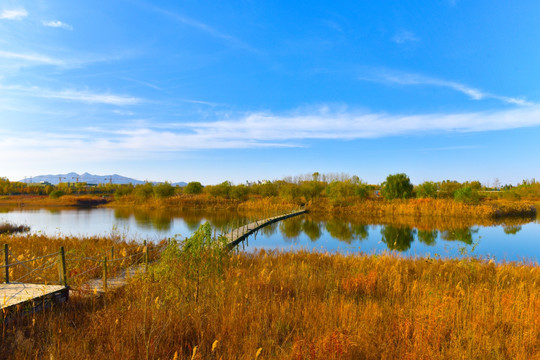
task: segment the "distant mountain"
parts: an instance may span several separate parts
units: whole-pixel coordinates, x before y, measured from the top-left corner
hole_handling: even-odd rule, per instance
[[[177,183],[172,183],[173,186],[177,186],[182,187],[186,186],[188,184],[185,182],[175,182]]]
[[[82,174],[78,174],[74,172],[71,172],[66,174],[46,175],[33,176],[33,177],[24,179],[18,181],[29,183],[38,183],[44,181],[48,182],[56,186],[60,182],[68,182],[72,183],[79,182],[84,182],[90,184],[105,184],[109,183],[116,184],[128,184],[130,183],[136,185],[145,183],[145,181],[138,180],[122,176],[117,174],[109,175],[94,175],[86,172]],[[183,186],[188,185],[184,182],[173,183],[173,185]]]

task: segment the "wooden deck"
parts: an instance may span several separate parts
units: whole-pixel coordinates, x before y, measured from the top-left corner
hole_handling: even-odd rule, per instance
[[[50,307],[54,304],[62,303],[68,300],[69,296],[69,288],[61,285],[25,284],[27,283],[2,283],[0,286],[1,317],[4,322],[9,320],[14,314],[24,314],[37,312]]]
[[[238,244],[256,231],[270,224],[289,218],[296,216],[301,215],[307,212],[306,210],[297,210],[289,213],[250,223],[235,229],[225,235],[229,242],[228,246],[233,247]]]
[[[129,279],[136,276],[138,274],[145,272],[146,266],[144,264],[136,265],[122,270],[118,276],[112,278],[108,278],[106,284],[106,289],[102,278],[96,279],[91,280],[82,286],[80,290],[101,294],[107,291],[113,291],[122,287],[126,285]]]

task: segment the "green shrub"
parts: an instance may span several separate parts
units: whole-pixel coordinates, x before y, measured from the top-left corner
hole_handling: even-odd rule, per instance
[[[455,191],[454,196],[454,200],[460,202],[470,204],[478,204],[480,199],[478,191],[474,190],[469,186],[465,186]]]
[[[171,196],[174,195],[175,189],[170,183],[166,182],[162,183],[160,183],[155,186],[154,185],[153,192],[155,197],[160,198],[166,198]]]
[[[201,194],[203,191],[203,187],[201,183],[199,182],[190,182],[184,187],[183,192],[185,194]]]
[[[50,192],[49,197],[53,199],[55,199],[59,198],[64,195],[64,192],[60,190],[54,190]]]
[[[436,183],[431,181],[425,181],[425,182],[417,186],[415,190],[417,198],[436,198],[437,196],[437,192],[438,188]]]

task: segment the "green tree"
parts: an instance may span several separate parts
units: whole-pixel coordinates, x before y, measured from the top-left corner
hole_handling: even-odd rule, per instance
[[[230,189],[230,194],[231,198],[241,200],[245,200],[249,194],[250,189],[249,188],[249,187],[243,184],[238,184],[240,185],[232,186]]]
[[[149,198],[153,193],[153,184],[148,182],[148,183],[143,184],[139,185],[136,186],[134,191],[136,196],[140,199],[145,200]]]
[[[425,181],[425,182],[417,186],[415,190],[416,190],[416,194],[417,198],[436,198],[437,196],[437,185],[435,182],[429,181]]]
[[[438,197],[441,198],[454,198],[454,195],[456,191],[462,187],[462,185],[458,182],[457,181],[445,180],[439,184],[439,193]]]
[[[382,184],[382,194],[384,198],[388,200],[399,199],[406,199],[412,197],[413,191],[413,186],[408,176],[403,173],[398,174],[390,175],[385,179],[387,180]]]
[[[203,191],[203,187],[201,183],[199,182],[193,181],[195,182],[190,182],[184,187],[183,192],[186,194],[201,194]]]
[[[174,195],[175,189],[169,182],[163,182],[165,183],[160,183],[155,186],[154,185],[153,192],[155,197],[160,198],[165,198],[170,197]]]
[[[479,194],[477,190],[473,190],[470,186],[465,186],[455,191],[454,196],[454,200],[468,204],[478,204],[480,197],[479,199]]]
[[[206,186],[205,189],[211,195],[217,197],[229,197],[232,185],[230,181],[225,181],[220,184],[211,186]]]

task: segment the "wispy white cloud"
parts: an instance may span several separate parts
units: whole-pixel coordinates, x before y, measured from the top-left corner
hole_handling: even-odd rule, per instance
[[[114,105],[120,106],[133,105],[143,102],[143,100],[139,98],[126,95],[121,95],[109,93],[99,93],[83,90],[84,91],[71,89],[58,91],[56,90],[44,89],[37,87],[29,87],[0,85],[0,90],[8,90],[12,92],[18,92],[37,97],[43,98],[58,99],[70,101],[77,101],[79,102],[97,104],[95,103]]]
[[[384,82],[405,85],[424,85],[442,87],[448,88],[462,93],[474,100],[493,99],[501,101],[505,103],[523,106],[530,106],[534,104],[524,99],[514,97],[510,97],[492,94],[469,86],[458,82],[435,78],[425,76],[417,74],[392,72],[376,72],[375,74],[368,77],[360,77],[361,80]]]
[[[0,58],[8,59],[12,59],[20,61],[20,60],[35,63],[53,65],[65,65],[64,61],[46,56],[46,55],[31,53],[30,54],[26,53],[20,53],[5,51],[0,51]]]
[[[187,99],[178,99],[178,101],[194,104],[204,105],[212,107],[222,106],[222,104],[206,101],[201,100]]]
[[[61,21],[57,21],[43,21],[42,24],[47,27],[60,28],[62,28],[68,30],[73,30],[73,27],[70,25]]]
[[[398,44],[401,44],[409,42],[416,42],[420,41],[420,37],[419,39],[413,32],[405,30],[401,29],[403,30],[398,31],[392,38],[392,42],[393,41]]]
[[[396,115],[381,113],[360,113],[342,111],[336,112],[323,108],[318,111],[305,113],[295,112],[289,114],[253,113],[237,116],[227,120],[172,124],[167,128],[142,123],[138,126],[134,123],[120,127],[98,127],[46,132],[4,132],[0,138],[0,151],[5,158],[23,160],[61,157],[67,161],[78,159],[86,161],[98,161],[103,158],[136,160],[142,156],[153,159],[167,153],[219,149],[234,149],[300,147],[308,146],[312,140],[335,140],[340,141],[408,135],[420,135],[455,132],[474,132],[502,130],[536,126],[540,126],[540,106],[535,106],[492,112],[475,112],[450,114]],[[444,148],[449,151],[460,150],[464,148]]]
[[[215,38],[223,40],[228,43],[238,48],[253,51],[257,51],[238,38],[227,33],[219,30],[207,24],[195,19],[186,16],[182,14],[163,9],[155,6],[149,7],[156,12],[160,13],[169,17],[183,24],[206,33],[211,36]]]
[[[0,14],[0,19],[16,20],[20,20],[28,16],[28,12],[24,8],[21,8],[17,9],[3,10]]]

